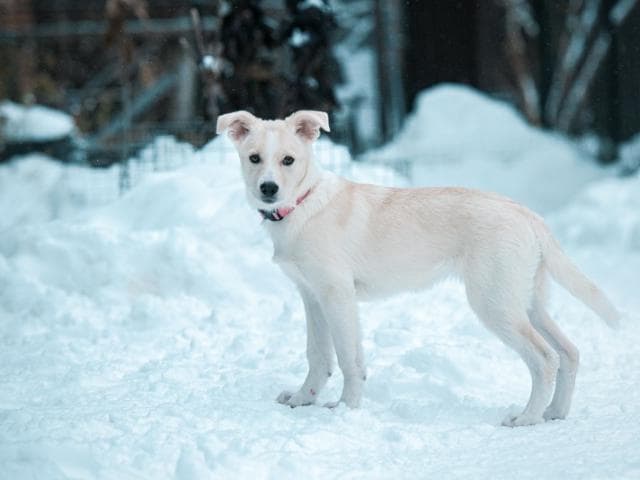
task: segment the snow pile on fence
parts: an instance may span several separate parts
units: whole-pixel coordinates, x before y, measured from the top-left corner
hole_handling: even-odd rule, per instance
[[[639,297],[640,247],[640,178],[605,179],[591,185],[573,202],[549,217],[550,223],[578,264],[604,288],[620,308],[628,312],[620,333],[612,333],[577,301],[555,289],[550,312],[581,349],[582,363],[571,417],[565,421],[512,430],[498,425],[511,404],[526,402],[530,383],[523,363],[480,325],[467,306],[461,285],[448,281],[430,291],[362,305],[361,312],[368,377],[362,409],[285,408],[273,400],[281,389],[296,387],[306,370],[303,307],[291,284],[270,261],[272,250],[257,213],[247,206],[237,159],[227,140],[220,137],[202,150],[183,153],[192,159],[178,170],[152,173],[140,169],[130,191],[122,196],[72,203],[84,178],[79,170],[39,158],[0,167],[0,217],[22,203],[22,212],[2,230],[0,246],[0,478],[176,478],[427,478],[634,478],[640,473],[637,451],[637,419],[640,415]],[[384,166],[350,163],[345,149],[323,142],[317,146],[321,162],[353,178],[399,185],[407,182]],[[339,372],[318,401],[335,400],[340,393]],[[43,210],[46,203],[57,199],[65,206],[57,213]],[[97,172],[116,186],[118,169]],[[450,164],[452,178],[471,163]],[[530,170],[524,159],[512,168]],[[155,151],[173,151],[165,143]],[[156,158],[158,168],[169,159]]]
[[[3,100],[0,104],[0,139],[10,142],[35,142],[59,140],[70,135],[76,127],[72,117],[63,112],[39,105],[26,106]]]
[[[365,156],[369,161],[400,162],[410,161],[411,175],[415,183],[422,185],[461,185],[500,192],[541,212],[550,211],[564,204],[588,182],[607,174],[604,170],[595,166],[593,160],[564,137],[529,126],[512,105],[497,100],[466,86],[445,84],[424,91],[418,96],[414,110],[409,116],[402,130],[390,144]]]

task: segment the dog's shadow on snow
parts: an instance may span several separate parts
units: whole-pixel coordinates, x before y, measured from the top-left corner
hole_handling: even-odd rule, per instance
[[[409,350],[392,363],[383,367],[378,367],[370,374],[365,391],[365,399],[363,408],[370,408],[383,415],[394,417],[396,421],[420,424],[436,424],[440,423],[473,425],[482,424],[499,425],[509,410],[518,410],[517,406],[506,404],[502,407],[473,394],[469,388],[469,374],[459,367],[453,360],[435,353],[428,347],[420,347]]]

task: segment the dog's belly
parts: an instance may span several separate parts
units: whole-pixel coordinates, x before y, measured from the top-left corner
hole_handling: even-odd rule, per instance
[[[455,274],[455,265],[451,262],[442,261],[434,265],[427,265],[397,266],[393,268],[376,269],[358,273],[354,277],[354,284],[358,300],[369,300],[393,295],[401,292],[422,290],[428,288],[443,278]]]

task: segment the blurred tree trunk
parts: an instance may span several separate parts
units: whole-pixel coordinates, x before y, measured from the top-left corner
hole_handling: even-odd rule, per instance
[[[333,10],[327,0],[286,0],[282,8],[267,8],[261,0],[237,0],[226,8],[214,9],[221,20],[218,31],[203,33],[199,12],[192,9],[192,19],[194,38],[194,50],[206,101],[207,117],[214,118],[220,113],[244,108],[263,118],[280,118],[300,109],[314,109],[332,112],[339,107],[335,89],[342,81],[341,69],[333,51],[333,35],[338,26]]]
[[[636,5],[639,0],[570,0],[566,9],[564,28],[559,41],[558,51],[546,97],[539,100],[543,113],[542,117],[547,125],[569,133],[583,107],[597,72],[602,67],[610,50],[615,33]],[[535,19],[529,0],[499,0],[505,9],[505,17],[507,37],[506,48],[513,72],[518,79],[518,89],[523,109],[528,119],[537,124],[541,118],[540,113],[532,104],[534,98],[532,91],[537,95],[539,88],[533,80],[537,77],[533,70],[536,63],[532,61],[525,43],[536,42],[548,43],[550,38],[539,38],[539,20]]]
[[[564,21],[559,37],[555,42],[558,51],[554,59],[546,58],[551,52],[548,46],[554,44],[554,40],[545,24],[549,19],[542,2],[534,2],[535,12],[529,0],[498,0],[505,10],[506,50],[516,82],[520,105],[528,120],[535,124],[543,122],[546,126],[568,133],[573,133],[581,122],[581,118],[593,87],[597,83],[598,73],[606,65],[610,66],[599,81],[604,83],[600,89],[606,98],[603,114],[606,119],[606,132],[600,157],[602,161],[609,162],[616,159],[616,146],[621,137],[619,78],[617,62],[617,33],[629,15],[638,4],[639,0],[570,0],[564,7],[553,5],[564,12]],[[536,71],[537,62],[531,57],[532,44],[540,45],[543,52],[542,67]]]
[[[400,129],[406,112],[404,100],[405,99],[402,76],[404,66],[402,61],[404,46],[402,24],[402,12],[399,0],[376,0],[376,18],[378,65],[382,120],[383,133],[386,139],[392,138]]]
[[[506,13],[505,17],[506,41],[506,52],[516,78],[517,88],[520,94],[521,108],[529,121],[538,126],[541,122],[541,115],[539,87],[536,83],[529,52],[527,48],[527,38],[537,38],[540,31],[538,24],[534,19],[533,12],[527,0],[505,0]]]
[[[180,122],[187,122],[193,119],[195,112],[195,104],[197,83],[196,70],[196,66],[192,57],[188,49],[183,47],[179,52],[178,77],[176,90],[176,94],[173,98],[173,107],[171,111],[172,120]]]
[[[21,102],[26,104],[33,103],[34,99],[34,80],[36,71],[34,57],[35,59],[35,43],[30,39],[23,42],[18,48],[13,51],[13,57],[12,62],[15,66],[15,77],[6,79],[13,84],[16,91],[16,96]],[[28,29],[34,25],[34,18],[32,4],[32,0],[3,0],[0,4],[0,26],[9,30],[21,30]]]
[[[148,19],[146,0],[108,0],[105,7],[105,13],[108,23],[108,29],[106,35],[106,45],[115,45],[118,49],[120,61],[120,77],[121,89],[120,89],[122,109],[124,121],[123,136],[121,146],[121,159],[119,181],[119,186],[122,193],[130,188],[129,154],[130,156],[132,112],[132,84],[130,76],[130,68],[134,61],[134,43],[127,35],[124,27],[126,19],[132,15],[140,19]]]

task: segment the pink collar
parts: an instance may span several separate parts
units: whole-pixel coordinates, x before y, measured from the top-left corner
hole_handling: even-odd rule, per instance
[[[259,213],[262,215],[263,219],[273,221],[281,221],[293,211],[296,207],[282,207],[272,210],[264,210],[258,209]],[[308,191],[296,200],[296,206],[300,205],[311,193],[312,189],[309,189]]]

